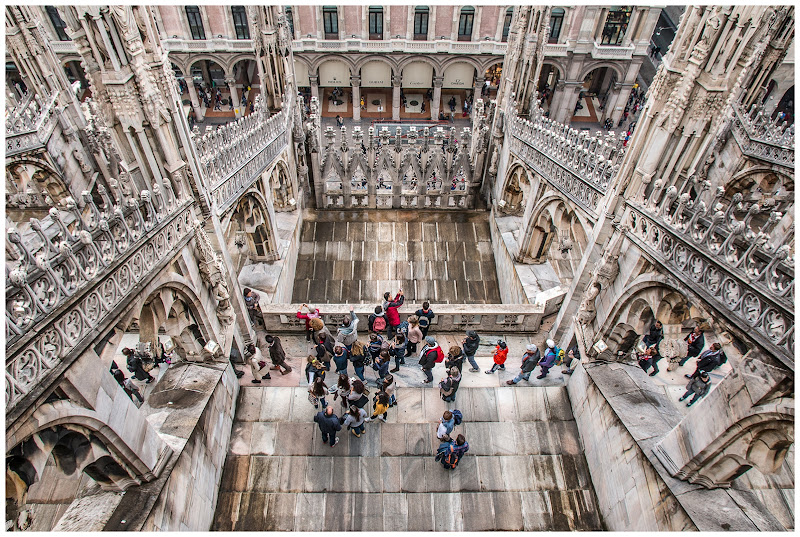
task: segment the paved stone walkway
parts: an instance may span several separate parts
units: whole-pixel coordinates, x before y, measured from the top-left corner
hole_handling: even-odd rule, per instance
[[[436,421],[446,407],[435,389],[398,388],[398,406],[390,409],[387,423],[367,423],[367,432],[359,439],[343,431],[339,444],[332,449],[324,443],[312,418],[316,411],[308,401],[305,388],[242,388],[223,478],[213,529],[263,531],[362,531],[601,530],[596,501],[564,387],[517,387],[460,388],[454,406],[462,410],[466,421],[455,429],[467,437],[471,449],[453,473],[445,470],[434,459]]]

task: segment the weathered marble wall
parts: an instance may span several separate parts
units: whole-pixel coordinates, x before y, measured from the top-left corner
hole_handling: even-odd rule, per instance
[[[598,504],[606,529],[613,531],[685,531],[698,529],[673,495],[599,389],[582,366],[577,368],[567,386],[568,393],[598,500]]]
[[[193,431],[143,527],[142,531],[206,531],[210,529],[218,497],[218,491],[235,411],[239,385],[230,365],[222,373],[205,408],[195,426]]]

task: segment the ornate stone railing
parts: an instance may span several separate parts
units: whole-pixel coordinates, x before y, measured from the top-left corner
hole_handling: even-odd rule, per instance
[[[186,201],[156,218],[152,205],[145,201],[148,217],[144,219],[140,211],[142,207],[139,203],[114,221],[100,220],[100,234],[81,233],[82,248],[63,247],[55,268],[45,261],[41,269],[28,275],[18,267],[11,271],[12,292],[17,299],[7,293],[7,328],[11,325],[22,333],[7,329],[7,336],[14,336],[7,344],[6,375],[6,408],[7,412],[39,385],[69,356],[80,351],[101,335],[98,331],[107,327],[122,308],[192,236],[192,223],[195,217],[191,202]],[[23,320],[19,313],[40,313],[41,321]],[[117,229],[118,237],[113,237],[111,229]]]
[[[102,188],[105,204],[102,211],[96,206],[89,192],[82,193],[88,209],[83,214],[72,199],[67,199],[67,213],[51,207],[49,216],[42,220],[30,218],[31,231],[25,238],[15,229],[8,229],[7,239],[18,252],[17,259],[7,261],[6,312],[6,350],[11,353],[45,320],[60,310],[104,274],[113,270],[130,252],[145,242],[163,222],[182,210],[185,204],[178,203],[168,186],[162,189],[155,185],[154,192],[142,191],[140,199],[114,203]]]
[[[430,334],[435,336],[435,332],[464,332],[468,330],[475,330],[484,335],[491,333],[526,332],[533,333],[539,331],[546,304],[517,304],[513,305],[493,304],[468,305],[460,304],[442,304],[436,306]],[[295,317],[300,308],[301,304],[270,304],[261,306],[267,332],[302,332],[305,328],[305,321]],[[344,316],[349,312],[350,304],[314,304],[321,310],[323,320],[335,336],[337,327],[343,324]],[[354,309],[359,318],[358,331],[361,338],[367,334],[367,320],[375,305],[370,304],[354,304]],[[406,303],[399,311],[401,320],[405,320],[422,305]]]
[[[734,137],[740,147],[742,153],[750,157],[763,160],[789,168],[793,173],[795,160],[794,151],[794,125],[789,126],[786,122],[777,123],[761,109],[754,104],[748,112],[742,109],[738,102],[733,104],[734,115],[731,126]]]
[[[544,45],[543,51],[545,56],[567,56],[568,50],[568,46],[566,43],[562,44],[552,44],[548,43]]]
[[[349,38],[344,40],[321,40],[304,38],[291,42],[294,53],[339,51],[358,52],[387,53],[405,52],[412,53],[488,54],[501,56],[505,54],[507,49],[507,43],[492,41],[476,41],[472,42],[454,41],[448,39],[432,41],[419,41],[404,39],[370,40]]]
[[[757,204],[744,211],[740,204],[741,196],[723,212],[718,205],[721,191],[706,212],[705,203],[691,204],[687,195],[681,197],[673,211],[672,204],[676,197],[675,192],[668,192],[659,207],[628,200],[622,222],[628,229],[627,236],[648,255],[696,293],[720,314],[749,335],[792,369],[794,361],[794,273],[790,244],[767,243],[771,232],[780,219],[780,213],[773,212],[758,232],[751,228],[750,221],[759,210]],[[734,212],[747,212],[743,220],[735,218]]]
[[[507,123],[512,137],[511,152],[574,202],[595,217],[600,199],[604,196],[611,181],[618,171],[624,152],[620,142],[611,131],[604,138],[599,131],[595,137],[544,117],[542,108],[531,110],[530,120],[513,115]]]
[[[161,40],[165,50],[169,53],[186,53],[209,52],[219,53],[220,52],[232,52],[253,51],[253,43],[252,39],[233,39],[215,38],[203,40],[198,40],[174,38]]]
[[[45,146],[51,135],[56,123],[56,118],[54,114],[56,106],[57,95],[46,96],[41,100],[30,91],[24,100],[19,103],[13,110],[7,111],[6,124],[6,157]]]
[[[601,45],[594,42],[591,54],[594,59],[611,59],[615,60],[620,59],[631,59],[635,48],[632,44],[625,47],[613,45]]]
[[[291,127],[293,98],[290,94],[288,102],[284,102],[280,112],[271,117],[259,94],[256,98],[254,113],[200,135],[199,129],[195,128],[193,136],[211,193],[212,200],[216,205],[219,214],[225,212],[238,198],[240,194],[246,191],[288,143],[288,133]]]

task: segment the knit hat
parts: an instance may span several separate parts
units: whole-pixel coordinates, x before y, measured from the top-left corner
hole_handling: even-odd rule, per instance
[[[532,344],[530,344],[526,346],[526,350],[531,352],[535,352],[537,349],[536,345]]]
[[[501,347],[500,348],[500,349],[504,349],[508,346],[507,345],[504,341],[500,340],[497,341],[497,346]]]
[[[468,330],[466,333],[467,336],[474,339],[475,338],[479,337],[478,336],[477,332],[473,330]]]
[[[546,342],[547,347],[550,348],[554,348],[555,346],[555,342],[551,339],[547,339]]]
[[[426,343],[429,345],[433,345],[436,343],[434,338],[431,336],[427,336],[425,339]]]

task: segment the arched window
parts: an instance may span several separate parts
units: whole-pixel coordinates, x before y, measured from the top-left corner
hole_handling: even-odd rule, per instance
[[[426,6],[420,6],[415,8],[414,19],[414,40],[427,40],[429,15],[429,8]]]
[[[186,6],[185,9],[193,40],[205,40],[206,38],[204,31],[202,19],[199,8],[198,6]]]
[[[244,6],[231,6],[231,8],[234,24],[235,31],[237,39],[250,39],[250,35],[247,20],[246,10]]]
[[[472,7],[467,6],[462,9],[460,14],[458,32],[458,41],[470,41],[472,37],[475,9]]]
[[[513,15],[514,7],[509,7],[506,11],[503,28],[502,35],[502,42],[508,42],[508,36]]]
[[[381,6],[369,6],[369,39],[374,40],[383,40],[383,10]]]
[[[70,37],[65,33],[66,24],[61,18],[57,10],[54,6],[45,6],[46,11],[54,28],[58,38],[61,41],[71,41]]]
[[[336,6],[323,6],[323,20],[325,39],[338,39],[338,14]]]
[[[564,8],[553,8],[551,11],[550,26],[550,30],[548,43],[558,43],[565,13]]]
[[[621,45],[630,20],[632,8],[628,6],[614,7],[609,10],[601,37],[601,44],[608,45]]]

